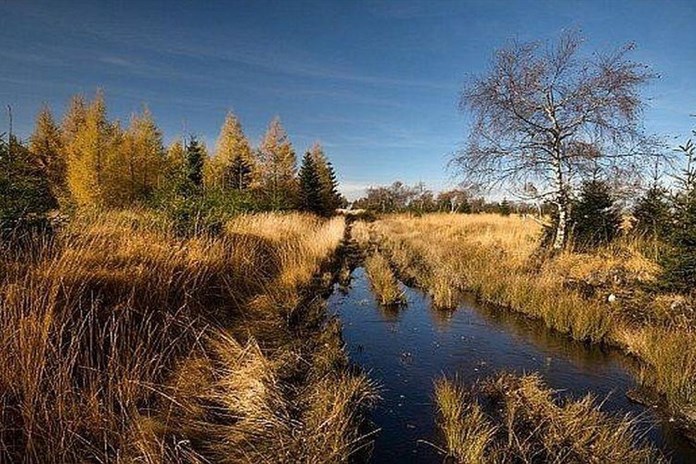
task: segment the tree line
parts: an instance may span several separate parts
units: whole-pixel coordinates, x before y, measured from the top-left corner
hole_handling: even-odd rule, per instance
[[[538,212],[538,208],[533,205],[523,201],[514,201],[504,198],[500,201],[487,201],[479,189],[472,187],[450,189],[435,194],[432,190],[428,189],[424,183],[420,182],[410,186],[400,181],[396,181],[390,185],[370,187],[366,190],[366,194],[352,203],[352,209],[362,209],[375,213],[400,213],[409,212],[418,214],[436,212],[459,213],[498,213],[504,215],[508,215],[512,213],[530,214]]]
[[[258,147],[252,147],[238,119],[231,111],[225,116],[213,153],[194,135],[179,137],[166,148],[161,131],[147,107],[133,116],[124,128],[119,121],[109,120],[104,95],[100,90],[90,102],[80,95],[73,97],[61,122],[57,122],[47,105],[38,113],[34,130],[26,144],[11,135],[0,137],[0,162],[3,168],[0,177],[0,219],[5,225],[60,207],[64,212],[77,208],[123,208],[135,206],[151,206],[184,211],[214,205],[220,210],[272,210],[299,209],[330,216],[343,202],[333,166],[319,143],[315,143],[306,153],[298,170],[296,152],[279,118],[271,121]]]

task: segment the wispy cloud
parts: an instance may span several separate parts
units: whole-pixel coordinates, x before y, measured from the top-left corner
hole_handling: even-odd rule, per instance
[[[302,49],[296,48],[287,43],[278,44],[274,41],[265,41],[249,39],[245,34],[228,31],[230,36],[225,47],[212,43],[208,46],[195,46],[183,39],[169,33],[158,33],[152,30],[138,29],[125,30],[119,25],[106,23],[94,24],[88,21],[75,22],[73,18],[49,16],[40,9],[28,9],[24,13],[35,21],[41,21],[47,26],[78,38],[94,40],[98,38],[101,42],[125,46],[129,49],[139,49],[161,57],[165,54],[171,57],[177,56],[214,63],[224,62],[252,67],[266,72],[303,78],[311,78],[378,87],[398,87],[429,90],[456,90],[456,85],[449,82],[440,82],[429,79],[421,79],[364,73],[346,66],[333,63],[326,56],[318,60]],[[134,63],[119,57],[107,56],[99,59],[113,65],[128,67]]]

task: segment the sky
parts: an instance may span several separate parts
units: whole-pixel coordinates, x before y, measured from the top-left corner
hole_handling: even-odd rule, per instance
[[[195,132],[212,147],[227,110],[237,113],[251,142],[258,143],[272,117],[279,115],[299,155],[317,139],[323,144],[338,173],[342,191],[353,199],[367,187],[401,180],[408,183],[423,182],[436,191],[454,186],[458,181],[447,168],[447,161],[466,139],[468,116],[458,110],[459,93],[466,77],[487,71],[493,51],[511,40],[549,40],[568,29],[580,29],[586,38],[585,51],[610,51],[629,41],[638,45],[632,58],[650,65],[661,77],[645,91],[650,104],[645,114],[645,129],[668,137],[674,144],[687,138],[696,121],[688,115],[696,113],[696,1],[448,1],[430,0],[396,1],[301,0],[204,2],[188,1],[66,1],[0,0],[0,104],[13,106],[14,132],[24,139],[30,135],[36,113],[44,103],[61,116],[70,97],[79,92],[90,96],[100,87],[106,94],[110,117],[124,121],[147,104],[169,142],[183,132]],[[8,117],[3,111],[0,132],[6,132]]]

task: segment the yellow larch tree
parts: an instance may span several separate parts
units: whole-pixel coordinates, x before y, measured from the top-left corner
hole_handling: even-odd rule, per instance
[[[141,114],[136,114],[132,116],[129,127],[124,133],[119,152],[119,158],[114,167],[118,185],[123,203],[130,204],[148,199],[161,184],[164,175],[165,153],[161,131],[157,126],[151,113],[146,106]]]
[[[288,136],[279,118],[275,117],[270,124],[259,147],[260,165],[260,188],[266,197],[270,207],[278,209],[284,209],[293,206],[297,193],[297,184],[296,173],[297,169],[296,155]]]
[[[206,170],[206,185],[221,188],[226,188],[236,186],[241,189],[256,184],[257,163],[254,157],[248,140],[236,115],[230,111],[226,116],[217,140],[215,153]],[[239,176],[243,176],[246,178],[240,181]]]
[[[55,198],[62,202],[67,197],[66,186],[66,161],[64,155],[63,142],[60,128],[56,122],[48,106],[43,106],[37,116],[34,131],[30,138],[29,149],[36,160],[38,165],[43,170],[48,181],[49,186]]]
[[[66,147],[67,155],[67,184],[74,200],[78,206],[107,206],[109,186],[105,185],[110,165],[118,148],[119,128],[108,121],[103,93],[99,90],[96,96],[87,109],[85,115],[84,123],[75,125],[75,133],[67,135],[72,138]]]
[[[72,97],[61,124],[61,131],[63,146],[66,151],[74,140],[77,134],[85,124],[87,112],[87,106],[84,97],[78,94]]]

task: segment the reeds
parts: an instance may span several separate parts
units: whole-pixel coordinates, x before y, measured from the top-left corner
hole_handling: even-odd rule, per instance
[[[221,236],[205,235],[181,238],[167,219],[143,210],[80,215],[54,237],[34,241],[32,248],[0,256],[0,424],[0,461],[48,462],[123,461],[150,462],[285,462],[287,452],[309,463],[312,456],[349,454],[363,443],[356,431],[361,412],[375,393],[364,376],[348,369],[339,336],[328,328],[324,309],[302,295],[339,246],[344,230],[343,219],[323,220],[299,214],[246,216],[234,219]],[[304,447],[307,437],[318,429],[316,414],[304,413],[319,404],[336,408],[329,422],[335,425],[332,442]],[[327,363],[321,374],[309,375],[315,361]],[[329,376],[335,377],[332,390],[321,387]],[[323,344],[308,341],[327,331]]]
[[[645,369],[642,379],[648,385],[656,388],[671,406],[672,412],[688,423],[696,426],[696,333],[693,329],[696,317],[683,297],[648,293],[643,289],[651,287],[659,273],[659,266],[643,254],[640,240],[625,238],[610,246],[587,253],[564,252],[556,256],[543,256],[539,249],[540,225],[516,216],[431,214],[418,218],[404,215],[390,216],[369,225],[371,234],[379,249],[398,270],[400,276],[420,286],[431,295],[436,304],[442,306],[456,305],[458,291],[470,291],[482,300],[542,320],[550,327],[579,340],[612,344],[639,358]]]
[[[389,261],[384,258],[379,252],[374,252],[368,256],[365,260],[364,266],[372,289],[378,300],[379,304],[386,306],[397,306],[405,303],[405,295],[398,282],[390,266]]]
[[[439,411],[441,430],[445,438],[446,452],[459,463],[569,462],[576,463],[602,462],[657,463],[666,461],[653,449],[637,440],[636,420],[628,416],[620,417],[609,415],[601,411],[593,397],[589,395],[577,400],[556,398],[553,392],[546,387],[538,375],[527,375],[520,377],[508,374],[501,374],[466,388],[454,381],[443,378],[435,383],[435,401]]]

